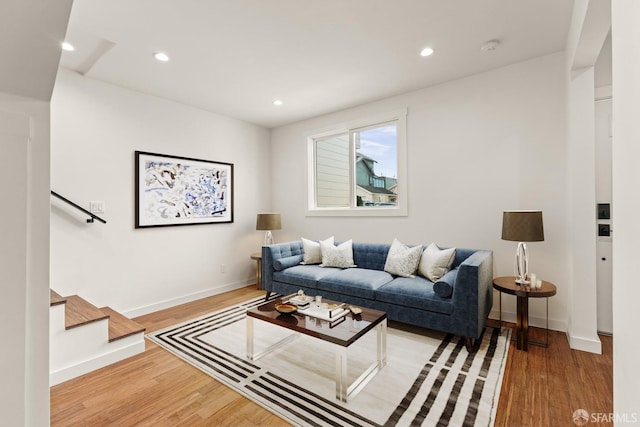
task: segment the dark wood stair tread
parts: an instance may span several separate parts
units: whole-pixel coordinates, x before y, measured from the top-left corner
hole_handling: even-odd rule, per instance
[[[143,332],[146,329],[136,322],[117,312],[109,307],[98,308],[77,295],[66,297],[62,297],[54,291],[50,289],[50,304],[53,305],[65,304],[65,328],[68,329],[90,323],[99,320],[108,319],[108,324],[109,342]]]
[[[110,317],[99,309],[77,295],[66,297],[65,324],[65,328],[68,329],[100,320],[107,319]]]
[[[145,331],[145,328],[140,325],[136,322],[117,312],[109,307],[102,307],[100,310],[109,315],[109,342]]]
[[[54,291],[50,289],[50,305],[52,306],[56,305],[65,304],[66,302],[66,298],[61,297],[59,294]]]

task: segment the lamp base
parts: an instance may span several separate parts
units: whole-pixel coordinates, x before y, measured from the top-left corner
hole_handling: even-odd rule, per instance
[[[264,245],[265,246],[271,245],[274,243],[273,240],[273,236],[271,231],[269,230],[267,230],[265,234]]]
[[[526,278],[528,278],[528,253],[526,244],[523,242],[519,242],[516,251],[514,267],[514,274],[516,278],[516,283],[521,285],[525,285],[530,284],[530,281]]]

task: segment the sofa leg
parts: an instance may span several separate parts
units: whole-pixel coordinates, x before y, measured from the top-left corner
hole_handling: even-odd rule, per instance
[[[271,291],[266,291],[265,300],[265,302],[268,301]]]
[[[468,352],[471,353],[475,352],[476,350],[474,344],[474,340],[470,337],[464,337],[465,346]]]

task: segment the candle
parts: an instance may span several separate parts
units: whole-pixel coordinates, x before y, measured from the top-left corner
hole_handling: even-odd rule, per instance
[[[536,287],[537,279],[536,274],[531,273],[529,276],[530,281],[530,285],[533,289],[534,288]]]

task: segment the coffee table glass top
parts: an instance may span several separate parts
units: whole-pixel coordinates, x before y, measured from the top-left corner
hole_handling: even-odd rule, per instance
[[[247,316],[275,324],[285,328],[311,336],[346,347],[350,345],[387,318],[385,312],[362,307],[362,313],[355,315],[350,313],[335,321],[331,322],[307,315],[302,312],[296,312],[292,314],[281,314],[275,309],[275,305],[289,300],[294,295],[289,295],[269,302],[248,311]],[[323,299],[327,304],[340,304],[339,302]]]

